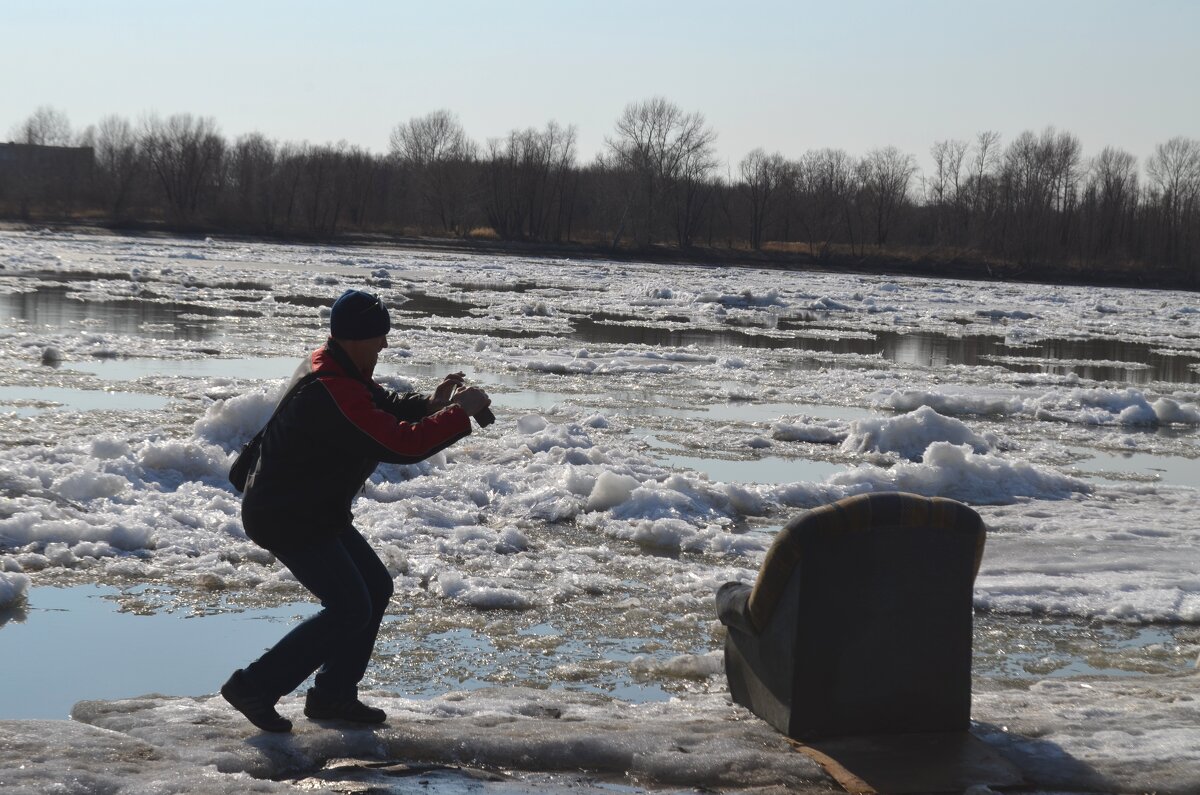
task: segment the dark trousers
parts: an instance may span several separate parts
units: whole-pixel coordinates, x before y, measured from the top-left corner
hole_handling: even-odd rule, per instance
[[[321,600],[322,609],[296,626],[267,652],[245,669],[247,678],[266,695],[277,698],[293,691],[312,673],[320,669],[315,679],[315,688],[330,699],[357,698],[357,686],[365,673],[380,625],[394,588],[391,575],[362,535],[352,527],[348,527],[337,536],[296,549],[273,551],[277,559],[287,567],[300,583]]]

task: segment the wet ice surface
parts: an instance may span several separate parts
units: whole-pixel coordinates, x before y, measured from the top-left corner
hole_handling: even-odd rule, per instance
[[[295,722],[295,732],[285,736],[260,734],[216,697],[145,696],[126,700],[81,702],[73,709],[73,721],[0,721],[0,779],[7,793],[41,793],[52,780],[62,792],[206,793],[344,791],[366,778],[377,792],[673,791],[840,792],[810,758],[791,750],[781,735],[718,695],[687,695],[669,703],[634,704],[582,693],[508,687],[447,693],[422,701],[382,692],[368,696],[390,714],[387,724],[366,730],[304,720],[301,697],[285,697],[279,710]],[[975,688],[973,732],[1020,768],[1028,792],[1194,792],[1200,784],[1194,729],[1200,714],[1192,677],[1155,675],[1138,679],[1048,680],[1020,690],[989,685]],[[379,771],[373,777],[354,773],[347,759],[386,761],[430,771],[416,780]],[[470,771],[484,771],[485,778],[470,777]]]
[[[390,714],[388,724],[374,729],[345,728],[305,720],[300,713],[302,699],[286,698],[280,712],[296,721],[296,730],[289,736],[266,736],[242,725],[218,697],[191,699],[149,697],[119,702],[82,702],[73,711],[76,722],[114,731],[158,749],[194,771],[211,769],[310,785],[329,778],[317,772],[328,759],[350,757],[402,760],[503,771],[513,789],[525,779],[531,791],[593,790],[642,792],[642,786],[747,790],[829,792],[832,785],[812,760],[790,750],[782,736],[716,697],[699,697],[670,705],[622,703],[595,695],[509,688],[449,693],[422,702],[381,693],[371,697]],[[494,782],[475,791],[510,791]],[[527,777],[521,771],[542,771],[553,775]],[[398,786],[384,791],[426,791]]]
[[[242,614],[260,648],[276,640],[306,594],[241,532],[237,500],[224,479],[232,452],[262,424],[298,358],[321,341],[329,302],[348,286],[381,292],[398,328],[377,372],[397,388],[429,388],[448,370],[461,369],[492,393],[499,423],[420,466],[382,466],[356,505],[358,525],[376,545],[396,578],[397,596],[366,686],[426,700],[454,690],[520,685],[644,704],[725,694],[711,595],[727,579],[751,581],[775,530],[801,510],[851,493],[896,488],[965,500],[981,511],[991,531],[976,591],[976,690],[1011,686],[1024,693],[1095,674],[1131,684],[1189,670],[1200,649],[1197,533],[1200,375],[1200,299],[1191,293],[957,282],[858,276],[191,241],[4,234],[0,239],[0,617],[4,641],[50,636],[52,586],[105,586],[103,597],[75,592],[112,630],[149,643],[162,621],[218,633]],[[203,672],[163,686],[175,696],[210,692],[254,651],[205,645]],[[70,700],[127,696],[81,679],[59,688]],[[121,680],[97,660],[98,679]]]

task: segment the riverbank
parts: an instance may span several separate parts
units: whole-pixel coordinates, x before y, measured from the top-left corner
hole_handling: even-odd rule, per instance
[[[13,795],[48,791],[154,795],[185,791],[198,795],[235,793],[356,792],[368,781],[382,791],[529,793],[569,790],[577,793],[686,791],[824,794],[841,790],[823,769],[768,726],[722,694],[687,696],[656,704],[631,704],[599,695],[513,687],[454,692],[423,701],[377,691],[368,698],[390,713],[388,723],[364,729],[304,719],[301,696],[286,697],[280,708],[297,726],[291,735],[261,734],[216,696],[180,697],[153,695],[117,701],[84,701],[76,705],[69,721],[0,720],[0,787]],[[977,685],[972,733],[1022,773],[1024,793],[1193,793],[1200,790],[1200,754],[1194,741],[1200,703],[1194,696],[1195,675],[1044,680],[1019,689]],[[994,791],[979,784],[969,791],[981,795]]]
[[[474,237],[453,238],[375,233],[345,233],[329,236],[243,234],[211,227],[180,227],[151,222],[20,221],[0,220],[0,230],[32,232],[44,229],[82,234],[110,234],[137,237],[214,238],[231,241],[374,247],[385,249],[552,259],[593,260],[762,268],[902,276],[915,276],[993,282],[1016,282],[1053,285],[1127,287],[1200,291],[1200,275],[1172,270],[1149,270],[1132,266],[1085,269],[1076,266],[1020,263],[981,256],[971,250],[936,247],[874,251],[871,247],[853,252],[837,248],[820,257],[807,252],[802,244],[768,244],[758,252],[747,247],[697,246],[685,249],[668,245],[614,248],[604,243],[552,243],[511,241]]]

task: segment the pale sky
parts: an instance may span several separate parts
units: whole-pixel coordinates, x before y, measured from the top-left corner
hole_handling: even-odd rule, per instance
[[[687,111],[701,111],[718,134],[718,153],[733,166],[755,146],[794,158],[811,148],[836,147],[857,155],[892,144],[926,164],[934,141],[996,130],[1006,144],[1022,131],[1055,127],[1078,135],[1087,156],[1113,144],[1143,159],[1172,136],[1200,137],[1200,0],[994,0],[917,0],[824,2],[673,0],[397,0],[321,2],[310,0],[0,0],[0,141],[41,104],[62,110],[77,130],[115,113],[137,123],[146,113],[212,116],[227,139],[255,130],[279,141],[349,142],[382,154],[396,124],[443,107],[457,113],[468,135],[479,142],[551,120],[576,125],[581,161],[600,151],[624,105],[660,94]]]

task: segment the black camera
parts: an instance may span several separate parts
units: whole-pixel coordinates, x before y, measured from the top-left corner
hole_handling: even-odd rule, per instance
[[[492,411],[488,407],[484,407],[474,417],[478,425],[482,428],[491,425],[496,419]]]

